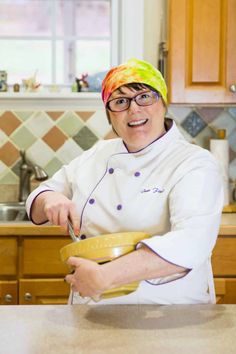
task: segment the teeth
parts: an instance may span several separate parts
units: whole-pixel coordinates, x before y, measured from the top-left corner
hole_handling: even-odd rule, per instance
[[[142,120],[136,121],[128,123],[129,126],[135,126],[143,124],[148,120],[144,119]]]

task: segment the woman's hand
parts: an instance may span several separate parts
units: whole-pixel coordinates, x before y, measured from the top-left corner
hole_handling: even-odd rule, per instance
[[[95,262],[90,260],[85,259],[76,257],[70,257],[67,262],[70,267],[74,269],[74,273],[66,276],[65,279],[71,286],[73,291],[78,291],[82,297],[91,297],[95,298],[100,296],[103,292],[109,288],[109,284],[103,271],[101,266]]]
[[[79,234],[79,217],[76,212],[76,207],[74,203],[62,194],[57,192],[51,191],[45,191],[37,196],[37,197],[33,204],[32,209],[32,217],[35,222],[39,222],[45,221],[45,218],[53,224],[61,226],[63,231],[68,231],[68,219],[70,219],[72,223],[75,234]]]

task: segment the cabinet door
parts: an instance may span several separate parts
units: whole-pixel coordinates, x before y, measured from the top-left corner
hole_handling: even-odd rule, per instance
[[[63,279],[20,279],[19,284],[19,304],[25,305],[40,304],[38,305],[61,304],[66,304],[69,296],[70,289],[69,284],[65,283]]]
[[[212,260],[212,265],[213,269],[216,293],[217,303],[236,304],[236,236],[219,236],[215,247],[213,251]]]
[[[16,277],[17,273],[17,239],[13,237],[0,237],[0,276],[3,277],[7,277],[12,276]]]
[[[15,279],[15,281],[7,281],[3,280],[5,281],[0,281],[0,305],[16,305],[18,302],[18,283]]]
[[[24,237],[22,244],[22,248],[20,256],[20,277],[31,277],[35,278],[56,277],[64,277],[64,275],[68,273],[69,269],[66,264],[63,263],[60,258],[60,249],[67,244],[71,242],[69,237],[30,237]]]
[[[236,67],[235,63],[236,51],[236,0],[170,0],[169,4],[169,52],[168,56],[169,90],[169,98],[171,103],[236,103],[236,93],[232,92],[232,85],[236,83]]]
[[[220,304],[236,304],[236,278],[216,278],[214,279],[215,285],[216,295],[217,303]]]
[[[236,237],[224,236],[219,236],[215,247],[213,251],[212,259],[212,263],[213,271],[215,277],[236,277]]]

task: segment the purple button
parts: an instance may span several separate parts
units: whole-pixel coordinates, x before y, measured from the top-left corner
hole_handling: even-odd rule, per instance
[[[95,199],[91,198],[89,201],[90,204],[94,204],[95,203]]]
[[[122,205],[120,204],[117,205],[117,210],[121,210],[122,209]]]
[[[80,237],[81,240],[86,239],[86,235],[84,234],[83,233]]]
[[[110,173],[108,174],[113,174],[114,173],[114,169],[113,168],[109,168],[108,172]]]
[[[141,176],[140,175],[140,172],[136,171],[138,172],[135,172],[134,176],[137,177]]]

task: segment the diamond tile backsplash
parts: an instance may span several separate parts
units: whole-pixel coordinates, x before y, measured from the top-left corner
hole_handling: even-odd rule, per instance
[[[19,178],[20,155],[18,150],[25,149],[28,158],[45,169],[50,176],[64,164],[68,162],[89,148],[100,139],[109,139],[115,136],[110,126],[107,121],[105,111],[101,109],[94,111],[28,111],[24,110],[20,111],[0,111],[0,185],[7,184],[18,184]],[[236,179],[236,107],[225,108],[211,107],[183,107],[171,105],[168,110],[168,116],[174,119],[183,134],[187,140],[204,148],[209,149],[209,142],[210,138],[215,138],[217,129],[226,129],[230,148],[229,154],[230,160],[230,165],[229,172],[231,181]]]
[[[206,123],[197,112],[193,111],[191,111],[191,112],[184,120],[181,124],[181,125],[184,129],[186,131],[193,137],[195,137],[205,128],[207,124]]]

